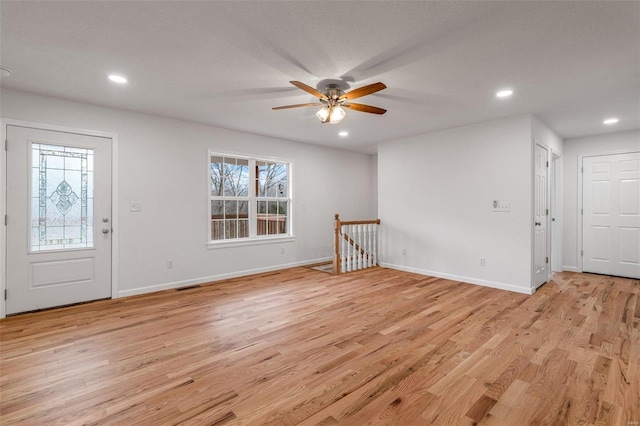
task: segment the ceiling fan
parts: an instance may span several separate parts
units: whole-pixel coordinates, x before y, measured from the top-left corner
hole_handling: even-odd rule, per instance
[[[376,114],[384,114],[386,110],[378,107],[356,103],[352,103],[351,100],[377,92],[386,88],[384,84],[380,82],[364,86],[346,93],[336,84],[327,84],[325,90],[321,92],[299,81],[290,81],[291,84],[309,93],[318,98],[320,102],[273,107],[272,110],[277,110],[304,107],[319,106],[323,107],[315,114],[322,123],[338,124],[346,115],[344,108],[351,109],[357,111]]]

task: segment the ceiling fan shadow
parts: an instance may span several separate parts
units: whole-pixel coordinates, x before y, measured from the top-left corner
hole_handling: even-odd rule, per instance
[[[252,2],[215,2],[218,13],[225,12],[225,19],[216,32],[231,45],[247,53],[253,58],[287,75],[294,76],[300,76],[302,71],[309,77],[317,78],[316,74],[309,65],[295,57],[283,44],[279,35],[274,35],[268,17],[272,14],[276,13],[279,9],[267,4],[256,4]],[[305,43],[306,52],[314,52],[313,57],[317,64],[327,63],[330,59],[329,53],[318,43],[309,38]],[[264,18],[258,25],[250,16],[255,16],[255,10],[260,7],[264,8],[263,12]],[[251,13],[247,13],[246,8],[250,8]],[[301,31],[297,34],[303,35],[305,32]],[[292,28],[295,23],[290,23]]]
[[[374,96],[392,101],[432,108],[447,109],[456,108],[456,102],[449,97],[429,93],[410,90],[393,88],[389,90],[385,93],[377,94]]]
[[[430,27],[427,31],[412,38],[405,40],[344,73],[341,77],[344,81],[364,80],[428,57],[462,43],[468,40],[480,31],[491,27],[490,23],[500,18],[495,6],[493,7],[483,8],[481,13],[477,13],[454,22],[446,21],[436,27]]]
[[[289,97],[297,92],[296,87],[273,87],[271,88],[252,88],[221,91],[207,94],[201,97],[206,99],[217,98],[239,100],[246,100],[248,101],[260,99],[277,99]]]

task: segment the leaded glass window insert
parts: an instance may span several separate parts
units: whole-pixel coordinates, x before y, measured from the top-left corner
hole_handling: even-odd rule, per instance
[[[34,252],[48,250],[87,248],[94,248],[93,229],[93,169],[94,153],[92,149],[32,143],[31,154],[32,171],[31,176],[31,233],[30,250]]]
[[[290,235],[290,219],[289,215],[290,195],[290,163],[229,156],[218,154],[210,154],[210,199],[211,241],[222,241],[281,235]]]

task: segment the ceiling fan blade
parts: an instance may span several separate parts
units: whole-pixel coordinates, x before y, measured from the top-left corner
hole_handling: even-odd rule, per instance
[[[345,99],[350,100],[374,93],[381,90],[385,89],[386,85],[380,82],[372,84],[350,91],[339,97],[339,100]]]
[[[349,104],[343,104],[344,107],[357,111],[377,114],[383,115],[382,114],[386,113],[387,110],[373,106],[363,104],[351,103]]]
[[[317,102],[319,103],[312,103],[300,104],[290,105],[275,107],[271,108],[274,110],[278,110],[294,108],[306,107],[317,106],[321,106],[324,104]]]
[[[320,99],[328,99],[326,96],[319,91],[301,82],[297,81],[290,81],[291,84],[307,92]]]

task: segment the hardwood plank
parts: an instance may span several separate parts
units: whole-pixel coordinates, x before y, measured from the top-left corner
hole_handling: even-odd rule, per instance
[[[640,421],[640,281],[587,274],[561,273],[530,296],[381,268],[335,276],[301,267],[196,286],[15,316],[0,321],[0,421],[1,425],[44,424],[262,425],[371,424],[408,425],[432,424],[455,425],[573,424],[626,425]]]

